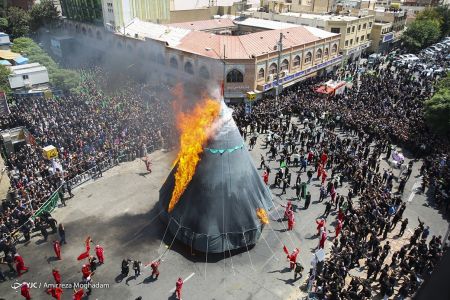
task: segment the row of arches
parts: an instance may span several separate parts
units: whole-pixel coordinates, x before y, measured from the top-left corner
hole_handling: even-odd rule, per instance
[[[323,49],[325,50],[319,49],[315,51],[315,60],[322,59],[322,57],[326,57],[330,54],[328,48]],[[305,55],[304,59],[304,63],[307,64],[311,63],[313,60],[313,55],[312,51],[308,51]],[[273,62],[275,63],[270,64],[268,70],[268,75],[273,74],[274,76],[277,72],[277,63]],[[280,71],[289,70],[289,61],[285,58],[280,65]],[[293,67],[298,67],[301,63],[301,59],[300,55],[296,55],[293,59],[292,62]],[[265,78],[265,68],[260,68],[258,72],[258,79],[261,79]],[[337,44],[334,44],[331,51],[333,55],[337,53]]]
[[[199,69],[198,73],[199,77],[200,77],[207,80],[210,79],[210,74],[208,70],[205,66],[201,66]],[[195,75],[194,68],[192,62],[188,61],[184,64],[183,71],[191,75]],[[173,69],[174,69],[178,70],[179,68],[178,60],[174,57],[171,57],[169,61],[169,66]]]

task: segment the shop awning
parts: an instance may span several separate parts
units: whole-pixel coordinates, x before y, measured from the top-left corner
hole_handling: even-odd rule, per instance
[[[21,55],[17,53],[12,52],[9,50],[0,50],[0,59],[9,60],[11,60],[20,57]]]

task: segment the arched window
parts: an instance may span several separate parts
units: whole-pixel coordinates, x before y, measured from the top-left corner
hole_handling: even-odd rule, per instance
[[[205,66],[201,66],[199,70],[199,76],[204,79],[208,80],[210,76],[209,72]]]
[[[276,63],[272,63],[269,67],[269,74],[276,74],[277,72],[277,65]]]
[[[307,52],[306,56],[305,57],[305,63],[310,63],[312,60],[312,54],[311,52]]]
[[[227,75],[227,82],[243,82],[243,74],[238,70],[236,69],[232,69]]]
[[[174,69],[178,69],[178,62],[176,58],[174,57],[173,56],[170,60],[170,67]]]
[[[185,63],[184,70],[185,72],[190,74],[194,74],[194,71],[192,63],[188,61],[188,62]]]
[[[301,60],[299,55],[298,55],[294,57],[293,62],[293,66],[295,67],[300,66]]]
[[[338,48],[337,44],[334,44],[332,47],[332,54],[336,53],[337,52],[337,48]]]
[[[316,52],[316,59],[321,59],[322,57],[322,49],[318,49]]]
[[[281,70],[288,70],[289,66],[289,63],[287,59],[284,59],[281,64]]]
[[[329,51],[328,48],[325,48],[324,52],[324,56],[328,56],[329,55]]]
[[[265,71],[264,68],[260,68],[258,74],[258,79],[263,79],[265,75]]]

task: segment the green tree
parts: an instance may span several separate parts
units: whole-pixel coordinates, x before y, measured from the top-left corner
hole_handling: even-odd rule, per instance
[[[450,90],[447,86],[447,88],[441,89],[430,99],[425,102],[425,118],[432,129],[437,133],[443,135],[450,135]]]
[[[8,20],[5,18],[0,17],[0,31],[4,32],[8,31]]]
[[[441,34],[440,29],[439,21],[435,20],[416,20],[409,26],[402,36],[402,43],[408,50],[412,52],[416,52],[422,49],[431,45],[439,40]]]
[[[9,83],[8,76],[10,73],[9,69],[2,65],[0,65],[0,91],[5,91],[3,92],[9,93],[10,91],[10,87]]]
[[[435,9],[441,17],[442,20],[440,30],[441,28],[441,36],[444,37],[449,35],[450,33],[450,8],[447,4],[446,6],[440,6],[435,8]]]
[[[14,37],[19,37],[24,36],[28,34],[30,29],[29,26],[30,21],[30,17],[28,13],[22,9],[17,7],[10,7],[8,10],[7,15],[7,19],[9,27],[9,28],[8,32],[12,34]]]
[[[39,4],[35,4],[32,8],[30,12],[30,19],[31,17],[30,24],[31,30],[34,32],[43,26],[51,24],[59,20],[59,13],[56,7],[53,3],[53,1],[47,0],[42,0]]]
[[[80,82],[80,75],[75,71],[71,70],[61,69],[57,63],[42,49],[31,39],[23,37],[15,39],[12,47],[12,51],[25,55],[29,58],[30,62],[37,62],[46,67],[48,71],[49,75],[50,83],[54,86],[61,89],[66,90],[72,90],[76,89]]]

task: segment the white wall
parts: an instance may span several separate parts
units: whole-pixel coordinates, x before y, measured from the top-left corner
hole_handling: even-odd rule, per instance
[[[25,84],[35,85],[47,83],[49,82],[48,72],[46,71],[36,71],[38,72],[34,72],[26,74],[15,75],[13,74],[8,77],[10,85],[12,89],[25,87]],[[23,75],[28,75],[28,79],[23,79]]]

